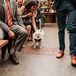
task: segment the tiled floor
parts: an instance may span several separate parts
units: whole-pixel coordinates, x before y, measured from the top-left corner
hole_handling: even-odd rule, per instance
[[[24,47],[20,53],[17,52],[17,55],[19,59],[20,63],[19,65],[13,65],[8,59],[7,54],[6,57],[4,61],[0,61],[0,76],[76,76],[76,68],[72,67],[70,64],[70,62],[69,49],[68,50],[69,44],[68,33],[66,30],[66,48],[64,57],[61,59],[56,59],[55,54],[58,49],[58,38],[57,34],[58,32],[57,27],[53,26],[49,27],[45,27],[43,28],[45,33],[44,38],[42,42],[42,48],[40,49],[35,49],[30,46],[32,46],[32,42],[29,42],[27,43],[25,49]]]

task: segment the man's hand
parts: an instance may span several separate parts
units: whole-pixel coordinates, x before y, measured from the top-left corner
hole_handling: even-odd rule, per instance
[[[14,39],[15,37],[14,31],[13,33],[10,29],[8,33],[9,38],[10,38]]]

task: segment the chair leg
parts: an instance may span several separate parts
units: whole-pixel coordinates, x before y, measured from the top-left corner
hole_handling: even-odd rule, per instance
[[[5,56],[7,48],[8,46],[8,51],[9,55],[12,47],[12,39],[10,39],[8,43],[8,44],[1,48],[1,60],[3,60]]]
[[[8,52],[10,55],[10,53],[12,46],[12,39],[10,39],[8,43]]]
[[[1,53],[1,60],[3,60],[5,56],[6,52],[7,45],[6,44],[3,48],[2,46]]]

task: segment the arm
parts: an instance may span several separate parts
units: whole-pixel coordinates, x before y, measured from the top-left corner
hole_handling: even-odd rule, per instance
[[[22,17],[18,14],[16,2],[13,0],[12,0],[12,4],[14,9],[16,9],[14,11],[15,13],[13,17],[13,21],[15,22],[22,27],[25,28],[25,25],[23,23]]]
[[[22,15],[22,17],[23,19],[29,16],[27,15]]]
[[[5,32],[3,33],[7,33],[9,37],[12,37],[13,39],[14,35],[14,34],[5,22],[4,19],[5,21],[5,13],[2,7],[2,4],[0,7],[0,28]]]
[[[4,23],[5,17],[5,13],[2,6],[2,2],[0,2],[0,28],[7,33],[10,29],[7,25],[8,24]],[[2,1],[3,1],[4,0],[2,0]]]
[[[22,17],[23,19],[27,17],[32,17],[32,12],[30,12],[24,15],[22,15]]]
[[[8,33],[10,29],[7,25],[7,24],[0,20],[0,28],[2,29],[7,33]]]
[[[36,16],[33,12],[32,19],[32,24],[35,32],[37,29],[36,23],[35,20],[35,16]]]
[[[14,34],[7,25],[7,24],[3,22],[0,20],[0,28],[5,32],[8,34],[9,38],[13,38],[12,39],[16,36]]]
[[[24,26],[23,22],[21,15],[20,17],[17,11],[16,12],[16,18],[18,23],[21,27],[25,28],[25,24]]]

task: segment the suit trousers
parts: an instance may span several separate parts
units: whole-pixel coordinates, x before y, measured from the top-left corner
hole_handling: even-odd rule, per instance
[[[12,25],[11,30],[14,32],[15,36],[15,42],[13,46],[14,48],[13,47],[12,51],[9,52],[11,53],[15,53],[15,51],[21,51],[23,45],[26,39],[27,35],[27,33],[24,28],[18,25]],[[6,34],[5,32],[3,35]],[[2,31],[2,30],[1,29],[1,31]],[[1,33],[1,32],[0,31],[0,33]]]

